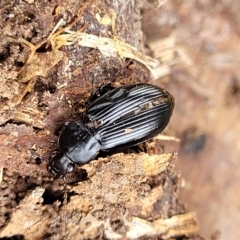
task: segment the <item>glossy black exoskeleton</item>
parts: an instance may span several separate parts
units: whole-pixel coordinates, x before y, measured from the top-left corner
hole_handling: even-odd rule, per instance
[[[86,114],[89,120],[85,125],[79,122],[74,122],[67,125],[61,133],[58,140],[59,150],[53,154],[49,161],[48,170],[52,173],[59,177],[73,171],[75,164],[82,165],[87,163],[95,157],[100,150],[104,151],[108,151],[125,148],[136,145],[149,139],[160,133],[168,124],[174,108],[174,99],[171,94],[161,88],[148,84],[133,84],[115,88],[110,87],[103,89],[97,89],[92,95],[90,104],[86,110]]]

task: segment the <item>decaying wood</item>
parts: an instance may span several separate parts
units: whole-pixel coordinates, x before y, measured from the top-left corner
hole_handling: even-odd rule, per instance
[[[166,239],[190,235],[194,237],[198,230],[198,224],[194,213],[187,213],[179,198],[179,193],[182,182],[180,175],[174,168],[178,153],[158,154],[162,151],[156,143],[154,154],[141,153],[120,153],[106,156],[77,169],[72,175],[68,176],[66,184],[63,179],[53,180],[45,167],[51,153],[57,146],[57,136],[64,122],[84,120],[83,114],[92,90],[98,85],[111,81],[114,85],[151,81],[153,72],[156,76],[164,76],[169,73],[169,66],[176,63],[174,41],[169,41],[168,47],[153,58],[144,53],[141,25],[140,7],[133,1],[87,1],[83,3],[72,0],[56,4],[34,1],[26,1],[18,5],[15,15],[16,19],[7,23],[8,28],[4,28],[1,48],[8,45],[10,50],[2,64],[0,82],[7,86],[1,85],[0,148],[1,153],[0,164],[0,202],[1,206],[0,217],[1,237],[16,235],[22,235],[27,239],[117,239],[134,239],[142,237],[158,237]],[[30,12],[34,17],[31,23],[16,20],[25,12]],[[17,24],[17,29],[9,38],[7,29],[14,29]],[[6,21],[1,11],[0,16],[0,24]],[[20,67],[15,64],[16,60],[25,63]],[[33,26],[38,34],[36,37],[31,30]],[[174,137],[164,139],[176,141]]]
[[[26,239],[38,239],[42,236],[49,234],[61,239],[66,237],[71,239],[97,238],[104,235],[107,239],[134,239],[146,236],[160,236],[164,239],[195,233],[198,231],[198,227],[196,217],[194,213],[182,213],[183,209],[177,205],[181,178],[172,172],[177,158],[177,154],[166,154],[150,156],[146,154],[116,154],[108,158],[99,159],[85,166],[89,177],[87,181],[79,182],[77,186],[68,187],[67,192],[75,192],[69,202],[60,207],[60,202],[56,201],[53,205],[43,205],[44,199],[43,197],[45,189],[39,187],[34,190],[29,192],[21,202],[16,210],[13,209],[12,218],[0,236],[8,236],[12,234],[23,234]],[[172,195],[170,202],[168,194]],[[166,195],[166,187],[169,191]]]

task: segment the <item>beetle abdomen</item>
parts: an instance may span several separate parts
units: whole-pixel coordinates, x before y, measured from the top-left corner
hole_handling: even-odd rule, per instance
[[[97,121],[99,125],[107,125],[113,123],[119,119],[126,116],[135,115],[140,111],[147,107],[148,104],[154,104],[154,101],[158,100],[160,101],[165,100],[171,104],[171,108],[169,109],[171,113],[174,106],[174,102],[173,98],[169,93],[162,89],[152,85],[146,84],[134,84],[132,85],[127,85],[116,89],[103,95],[93,102],[90,105],[87,109],[86,113],[91,121]],[[114,94],[112,93],[114,90]]]
[[[174,106],[174,98],[166,91],[153,85],[145,84],[135,84],[133,85],[123,86],[124,90],[123,92],[124,98],[119,94],[118,98],[111,99],[108,93],[99,98],[103,98],[105,102],[108,102],[108,106],[102,106],[94,109],[96,102],[93,102],[89,107],[87,113],[90,118],[98,122],[98,126],[95,128],[101,141],[101,150],[107,151],[116,148],[120,149],[135,145],[145,141],[161,132],[167,125],[171,117]],[[129,94],[125,94],[127,90]]]
[[[122,118],[115,122],[106,126],[100,127],[98,132],[101,137],[101,145],[102,145],[101,149],[106,151],[107,150],[111,150],[115,148],[124,148],[138,144],[145,141],[161,132],[167,125],[170,119],[172,108],[167,104],[163,104],[140,112],[137,114],[130,117],[126,115],[126,118]]]

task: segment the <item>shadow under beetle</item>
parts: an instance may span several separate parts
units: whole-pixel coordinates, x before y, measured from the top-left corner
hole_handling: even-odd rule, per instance
[[[156,86],[148,84],[132,84],[115,88],[105,85],[94,91],[90,100],[90,104],[85,111],[89,121],[85,125],[79,122],[68,123],[60,134],[58,141],[59,150],[53,153],[49,161],[48,170],[57,177],[63,176],[68,173],[74,171],[74,164],[82,165],[87,163],[93,159],[97,155],[100,150],[104,151],[108,151],[125,148],[136,145],[149,139],[160,133],[168,124],[174,108],[174,99],[172,95],[165,90]]]

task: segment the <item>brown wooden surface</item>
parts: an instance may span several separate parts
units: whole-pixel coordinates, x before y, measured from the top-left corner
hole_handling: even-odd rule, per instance
[[[63,179],[53,180],[46,167],[51,152],[57,148],[57,137],[64,122],[84,120],[84,111],[91,93],[98,85],[111,81],[117,86],[124,84],[151,81],[151,74],[145,66],[134,60],[121,58],[121,50],[114,56],[105,56],[100,49],[80,46],[77,41],[70,46],[63,46],[57,50],[57,44],[62,44],[63,40],[61,27],[68,27],[72,30],[109,38],[114,39],[118,47],[118,38],[140,51],[144,49],[141,27],[141,8],[133,1],[33,1],[15,2],[10,0],[0,4],[0,84],[1,99],[0,104],[0,156],[0,225],[1,229],[0,237],[9,237],[13,234],[23,236],[27,239],[128,239],[155,237],[178,239],[198,239],[198,225],[195,213],[186,211],[179,197],[182,184],[182,178],[175,168],[177,153],[172,153],[175,148],[168,154],[160,154],[164,151],[163,144],[156,140],[145,146],[149,155],[132,149],[125,152],[104,157],[90,163],[68,175],[65,183]],[[61,18],[64,26],[58,26],[55,32],[49,36]]]

